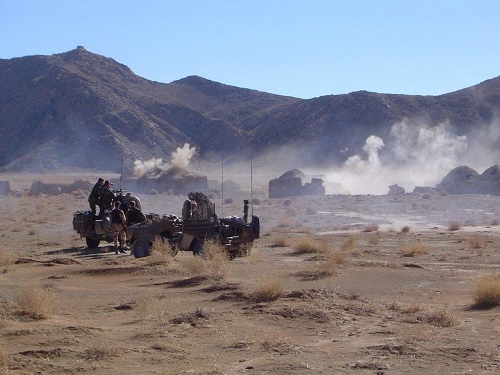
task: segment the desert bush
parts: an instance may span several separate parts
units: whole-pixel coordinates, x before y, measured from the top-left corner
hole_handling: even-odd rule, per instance
[[[280,222],[277,226],[279,228],[287,228],[292,227],[296,224],[291,220],[289,219],[285,219],[281,221]]]
[[[17,297],[16,301],[19,307],[21,313],[35,319],[46,319],[55,312],[58,306],[58,301],[56,295],[48,289],[43,287],[30,284],[22,288]]]
[[[283,204],[286,206],[290,206],[292,202],[290,199],[285,199],[287,200],[284,200]]]
[[[410,232],[410,227],[408,226],[403,226],[401,230],[401,233],[406,234]]]
[[[416,304],[404,304],[397,301],[389,304],[387,306],[389,310],[401,312],[406,314],[410,314],[415,313],[421,310],[422,308],[420,305]]]
[[[96,341],[91,343],[91,347],[84,351],[84,358],[88,361],[100,361],[109,360],[114,358],[121,353],[117,348],[110,347],[109,344],[100,341]]]
[[[228,254],[223,245],[214,241],[206,240],[203,246],[203,257],[206,264],[206,270],[207,276],[218,279],[223,277],[227,275],[228,271],[228,265],[229,259]]]
[[[149,195],[157,195],[159,194],[158,190],[154,189],[152,189],[149,191]]]
[[[171,262],[173,259],[172,255],[174,252],[173,248],[172,250],[172,245],[165,239],[160,237],[156,237],[152,244],[151,249],[152,256],[153,255],[158,255],[162,257],[167,262]]]
[[[456,231],[460,230],[462,226],[461,223],[460,223],[456,221],[453,221],[449,223],[448,230],[451,231]]]
[[[304,236],[299,239],[293,246],[294,252],[298,254],[315,253],[324,253],[329,249],[326,243],[317,240],[310,236]]]
[[[135,309],[138,320],[154,320],[163,317],[165,313],[165,309],[161,300],[161,296],[151,293],[147,293],[136,301]]]
[[[252,202],[254,205],[258,205],[257,206],[262,204],[261,199],[257,198],[253,198]]]
[[[475,280],[475,285],[473,294],[474,302],[474,306],[477,308],[489,308],[494,307],[500,305],[500,274],[496,275],[490,275],[482,276]]]
[[[480,236],[478,235],[473,235],[469,238],[468,243],[469,241],[469,247],[471,250],[484,248],[486,245],[486,240]]]
[[[495,226],[500,225],[500,220],[498,219],[493,219],[491,223],[492,226]]]
[[[324,259],[317,263],[317,270],[326,274],[331,275],[335,273],[339,265],[345,264],[347,258],[347,254],[345,252],[341,252],[332,250],[327,250],[323,255]]]
[[[208,197],[209,199],[213,201],[214,200],[218,199],[219,198],[217,194],[215,192],[211,192]]]
[[[378,244],[380,240],[380,236],[379,232],[377,232],[371,235],[370,236],[367,241],[368,241],[369,244],[374,245]]]
[[[284,293],[284,285],[283,278],[278,275],[271,276],[267,276],[260,279],[258,283],[254,288],[248,295],[250,301],[257,303],[264,302],[269,302],[274,301],[280,298]]]
[[[428,247],[423,245],[419,243],[416,244],[403,246],[402,255],[405,257],[412,257],[423,254],[428,254],[430,250],[429,249]]]
[[[274,239],[273,242],[274,247],[287,247],[288,245],[288,239],[286,238],[287,237],[281,236]]]
[[[229,204],[233,203],[233,198],[225,198],[224,200],[224,204]]]
[[[356,240],[353,236],[349,236],[341,245],[341,247],[340,247],[342,251],[351,251],[355,250],[356,246]]]
[[[194,256],[192,257],[182,258],[179,262],[181,266],[188,274],[197,276],[199,275],[203,275],[205,271],[205,262],[203,258],[198,256]]]
[[[446,310],[437,310],[435,311],[431,311],[427,312],[423,319],[423,320],[432,325],[440,327],[449,327],[457,324],[458,320],[455,315],[450,312]]]
[[[11,252],[7,252],[4,248],[0,246],[0,272],[4,273],[8,271],[13,264],[14,264],[15,258],[14,254]]]

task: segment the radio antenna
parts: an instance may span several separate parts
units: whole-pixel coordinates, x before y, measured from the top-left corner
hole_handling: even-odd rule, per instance
[[[250,148],[250,158],[251,156],[250,165],[250,181],[251,187],[250,185],[251,193],[251,203],[252,201],[251,208],[251,213],[253,218],[253,207],[254,203],[253,196],[253,155],[252,148]]]
[[[222,180],[221,185],[221,217],[224,217],[223,211],[224,209],[224,149],[222,149],[221,160],[221,176]]]

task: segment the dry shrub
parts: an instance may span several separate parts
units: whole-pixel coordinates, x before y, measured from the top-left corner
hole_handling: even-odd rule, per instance
[[[449,223],[448,230],[451,231],[457,231],[461,229],[462,225],[462,224],[456,221],[453,221]]]
[[[35,319],[45,319],[51,316],[56,310],[58,306],[58,301],[56,295],[48,289],[43,287],[30,284],[22,288],[17,297],[16,301],[19,307],[21,313]]]
[[[500,220],[498,219],[493,219],[491,223],[492,226],[495,226],[500,225]]]
[[[100,361],[109,360],[115,358],[121,352],[117,348],[113,348],[108,344],[103,342],[97,341],[92,343],[92,346],[84,352],[84,358],[88,361]]]
[[[285,247],[289,246],[288,240],[289,239],[283,236],[281,236],[276,238],[273,241],[273,246],[276,247]]]
[[[473,250],[476,249],[481,249],[485,247],[486,245],[486,240],[480,236],[478,235],[472,235],[469,239],[469,249]]]
[[[233,198],[225,198],[224,200],[224,204],[232,204],[233,202]]]
[[[440,327],[449,327],[458,324],[458,318],[450,312],[446,310],[437,310],[435,311],[430,311],[425,315],[424,320],[428,323]]]
[[[291,343],[289,338],[284,337],[280,338],[274,337],[266,337],[262,344],[262,348],[267,351],[270,351],[278,353],[282,355],[288,354],[294,351],[294,347]]]
[[[14,254],[12,252],[8,252],[2,247],[0,247],[0,272],[4,273],[8,271],[13,264],[14,264],[15,258]]]
[[[181,265],[189,274],[197,276],[206,276],[215,279],[220,279],[228,275],[228,265],[229,259],[228,254],[223,245],[214,241],[206,240],[203,245],[203,256],[196,256],[188,258],[183,258],[180,262]]]
[[[217,242],[208,240],[203,243],[203,257],[206,264],[206,271],[207,275],[213,278],[220,279],[227,275],[228,271],[228,265],[229,259],[228,254],[226,250],[223,245]]]
[[[250,301],[257,303],[264,302],[269,302],[274,301],[280,298],[284,293],[284,279],[278,275],[271,275],[260,279],[258,283],[254,288],[248,295]]]
[[[401,233],[406,234],[410,232],[410,227],[408,226],[403,226],[401,230]]]
[[[136,301],[136,305],[135,307],[137,318],[142,321],[147,320],[153,320],[158,319],[164,316],[165,310],[162,302],[161,301],[161,296],[153,293],[147,293]]]
[[[363,228],[363,232],[374,232],[378,231],[379,227],[377,224],[372,224],[368,225]]]
[[[171,323],[176,324],[189,324],[193,326],[201,326],[212,317],[206,309],[198,308],[192,313],[185,313],[181,315],[170,320]]]
[[[286,228],[293,227],[295,224],[292,220],[288,219],[284,219],[286,220],[282,220],[277,226],[279,228]]]
[[[261,199],[257,198],[253,198],[252,203],[254,204],[252,205],[257,205],[257,206],[262,204]]]
[[[317,240],[310,236],[305,236],[300,238],[293,246],[295,253],[299,254],[320,253],[325,253],[328,251],[328,247],[326,243]]]
[[[173,258],[173,254],[175,254],[174,250],[170,244],[166,239],[160,237],[156,237],[152,244],[151,248],[151,252],[153,256],[155,255],[159,256],[163,259],[168,263],[172,262]]]
[[[355,250],[356,246],[356,240],[353,236],[349,236],[341,245],[341,247],[340,247],[342,251],[351,251]]]
[[[491,308],[500,305],[500,274],[498,275],[488,275],[479,277],[475,282],[475,286],[473,294],[474,302],[474,307],[479,308]]]
[[[403,312],[401,313],[410,314],[415,313],[421,310],[422,308],[420,305],[416,304],[406,304],[396,301],[397,302],[393,302],[388,305],[387,306],[389,310],[394,311]]]
[[[283,204],[286,206],[290,206],[292,202],[290,199],[285,199],[287,200],[284,200]]]
[[[333,275],[336,271],[338,267],[346,262],[347,254],[344,252],[335,251],[331,250],[327,250],[324,254],[324,259],[323,259],[316,263],[316,268],[315,266],[313,270],[324,275],[329,275],[327,276]]]
[[[0,374],[8,374],[8,368],[10,361],[9,355],[8,355],[6,347],[3,343],[0,343]]]
[[[423,254],[428,254],[430,250],[429,249],[429,248],[419,243],[417,244],[404,246],[402,252],[402,256],[407,257],[412,257]]]

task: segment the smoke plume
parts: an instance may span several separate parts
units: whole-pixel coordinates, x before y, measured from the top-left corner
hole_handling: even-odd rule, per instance
[[[171,164],[178,167],[185,168],[189,165],[191,159],[195,153],[196,149],[196,147],[192,147],[187,143],[185,143],[183,147],[179,147],[172,153],[171,158]]]

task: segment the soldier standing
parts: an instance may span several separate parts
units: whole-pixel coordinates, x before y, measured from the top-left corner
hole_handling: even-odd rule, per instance
[[[99,218],[103,215],[105,210],[111,210],[113,207],[113,202],[115,199],[115,195],[111,190],[111,185],[114,185],[107,180],[106,180],[102,188],[100,198],[98,204],[100,208],[101,212],[100,211]]]
[[[92,213],[95,217],[96,213],[96,205],[98,204],[101,194],[104,181],[104,179],[103,178],[99,178],[97,182],[94,186],[88,198],[89,205]],[[101,210],[99,214],[101,215]]]
[[[113,231],[114,239],[114,244],[115,254],[122,253],[126,253],[125,249],[126,241],[126,220],[124,212],[120,208],[121,203],[118,201],[114,201],[114,208],[111,212],[111,223]]]

